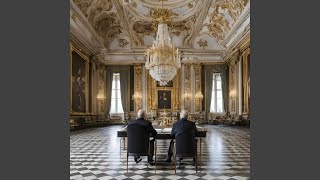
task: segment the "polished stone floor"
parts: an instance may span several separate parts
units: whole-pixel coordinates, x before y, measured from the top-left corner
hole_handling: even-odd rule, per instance
[[[110,126],[74,131],[70,133],[70,179],[122,179],[177,179],[181,180],[190,179],[214,179],[219,180],[250,179],[250,128],[207,125],[202,126],[208,129],[207,137],[202,141],[202,165],[197,174],[191,160],[184,160],[184,165],[177,169],[177,174],[174,174],[174,168],[171,163],[165,163],[169,140],[157,140],[157,166],[156,175],[154,166],[147,166],[145,157],[138,165],[133,161],[133,157],[129,157],[129,172],[126,171],[126,158],[125,156],[126,150],[123,150],[123,141],[121,141],[121,153],[120,150],[120,139],[115,132],[125,126],[119,125]]]

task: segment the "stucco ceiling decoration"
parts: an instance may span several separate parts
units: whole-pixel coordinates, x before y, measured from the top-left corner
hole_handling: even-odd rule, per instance
[[[170,10],[173,14],[173,19],[172,17],[173,22],[177,22],[182,21],[197,13],[202,6],[203,2],[204,1],[194,0],[169,0],[165,1],[153,0],[122,0],[121,2],[128,11],[131,14],[137,19],[141,21],[153,22],[151,21],[155,20],[150,16],[153,10],[162,8],[162,1],[163,3],[163,8],[166,9]]]
[[[155,39],[157,27],[156,21],[153,13],[162,8],[162,2],[164,9],[168,9],[170,13],[170,21],[168,24],[170,36],[174,45],[184,52],[185,59],[198,59],[201,61],[205,59],[209,59],[213,56],[219,56],[224,53],[233,40],[240,37],[243,30],[243,24],[250,22],[250,19],[246,20],[244,14],[248,14],[249,0],[166,0],[162,1],[158,0],[70,0],[72,3],[72,16],[78,15],[74,20],[81,19],[78,25],[75,22],[71,25],[77,25],[71,28],[73,33],[73,37],[88,37],[87,42],[93,42],[92,38],[99,41],[91,44],[96,52],[100,51],[109,55],[112,60],[120,55],[111,53],[130,53],[138,56],[143,59],[139,53],[143,52],[152,44]],[[209,53],[204,56],[204,52]],[[85,42],[81,44],[89,44]],[[88,30],[82,31],[87,28]]]
[[[207,22],[203,25],[202,29],[202,33],[207,33],[214,37],[218,42],[222,42],[238,18],[241,14],[248,2],[248,0],[217,0],[212,6],[209,11],[211,11],[212,12],[208,13]]]

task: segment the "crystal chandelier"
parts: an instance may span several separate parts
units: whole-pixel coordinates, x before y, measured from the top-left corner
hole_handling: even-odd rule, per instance
[[[164,9],[158,9],[152,14],[158,23],[158,27],[156,39],[153,43],[151,48],[147,49],[146,53],[147,59],[145,65],[146,69],[148,69],[151,76],[154,80],[159,81],[160,86],[166,86],[169,81],[173,79],[176,74],[178,69],[181,67],[180,58],[180,54],[177,48],[174,47],[169,36],[168,27],[167,23],[171,14],[170,10]]]

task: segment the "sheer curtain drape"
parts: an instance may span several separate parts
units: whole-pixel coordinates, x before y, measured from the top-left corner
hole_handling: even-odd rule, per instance
[[[229,96],[228,91],[229,93],[228,86],[228,78],[229,70],[227,69],[230,69],[226,66],[227,67],[222,68],[220,74],[221,78],[222,92],[223,102],[224,108],[224,112],[227,112],[228,110],[228,102]]]
[[[105,91],[106,97],[105,112],[107,117],[110,117],[110,113],[111,101],[112,83],[113,79],[113,72],[107,69],[106,74],[106,93]]]
[[[205,85],[206,89],[205,94],[205,103],[207,118],[208,120],[208,116],[210,112],[211,105],[212,89],[213,73],[212,69],[209,65],[209,67],[205,67]]]
[[[128,113],[130,109],[130,76],[130,69],[128,70],[121,70],[120,73],[120,84],[121,100],[124,113]]]

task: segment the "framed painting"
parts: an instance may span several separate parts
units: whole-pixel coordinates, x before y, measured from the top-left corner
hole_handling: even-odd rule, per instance
[[[171,109],[171,91],[169,90],[158,90],[158,109]]]
[[[70,46],[70,83],[70,113],[73,114],[88,114],[88,82],[89,60],[86,56],[76,49],[71,45]]]

